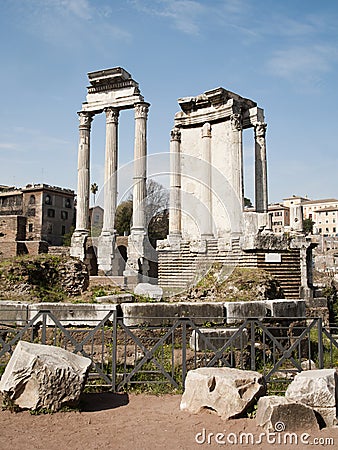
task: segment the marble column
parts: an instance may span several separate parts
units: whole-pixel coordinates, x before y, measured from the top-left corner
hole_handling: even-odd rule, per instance
[[[255,129],[255,202],[256,212],[267,212],[268,208],[268,198],[267,175],[267,170],[266,147],[266,139],[265,139],[267,124],[262,122],[257,122],[254,129]]]
[[[201,219],[201,234],[202,238],[209,238],[213,236],[212,223],[213,225],[212,206],[212,200],[211,177],[211,126],[208,122],[203,125],[202,130],[202,159],[205,163],[202,177],[201,182],[202,182],[201,193],[201,199],[204,209]]]
[[[117,170],[118,148],[118,123],[119,111],[117,108],[109,107],[105,109],[106,119],[106,138],[105,161],[104,196],[104,205],[103,228],[98,243],[98,251],[97,258],[99,271],[107,275],[111,275],[114,256],[115,238],[114,222],[117,200]]]
[[[181,164],[180,155],[181,133],[180,128],[175,128],[171,130],[170,149],[170,200],[169,223],[169,236],[170,240],[181,239]]]
[[[106,119],[106,137],[105,160],[104,196],[104,212],[102,233],[110,234],[114,234],[114,222],[117,200],[117,171],[118,149],[118,126],[119,110],[111,107],[105,109]]]
[[[78,166],[78,176],[77,199],[76,231],[88,232],[89,226],[89,207],[90,185],[90,134],[92,118],[92,113],[82,112],[78,112],[80,121],[79,130]]]
[[[134,179],[133,192],[133,219],[132,230],[144,231],[145,227],[145,205],[144,205],[146,194],[146,166],[147,144],[147,120],[149,105],[148,103],[139,103],[135,105],[135,131],[134,154],[134,174],[133,181]]]
[[[127,264],[123,275],[127,276],[136,275],[141,270],[143,275],[147,275],[148,271],[147,261],[145,257],[146,249],[145,250],[146,242],[145,204],[146,194],[146,171],[147,139],[147,120],[149,103],[141,102],[134,105],[135,117],[135,131],[134,154],[133,199],[133,215],[131,233],[128,239],[128,245]]]
[[[242,116],[239,114],[232,114],[230,118],[231,122],[231,126],[233,133],[231,149],[232,147],[232,181],[231,179],[232,186],[238,198],[240,203],[243,208],[244,198],[243,168],[243,161],[242,138]]]
[[[90,174],[90,134],[92,118],[94,114],[87,112],[81,111],[78,113],[80,122],[79,129],[78,165],[77,205],[76,212],[76,228],[72,236],[71,243],[70,255],[84,261],[86,256],[86,241],[89,234],[89,218]]]

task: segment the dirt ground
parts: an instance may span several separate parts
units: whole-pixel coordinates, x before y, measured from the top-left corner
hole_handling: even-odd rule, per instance
[[[256,426],[254,419],[239,419],[224,421],[213,412],[206,410],[196,416],[179,410],[180,395],[153,396],[147,395],[100,393],[102,394],[84,394],[82,412],[73,411],[42,415],[32,415],[27,411],[12,413],[8,411],[0,411],[0,449],[13,450],[36,450],[40,449],[57,450],[69,449],[74,450],[108,450],[113,449],[146,450],[164,449],[173,450],[182,449],[186,450],[202,448],[209,449],[219,448],[258,449],[272,449],[280,447],[287,449],[306,449],[316,447],[338,449],[338,428],[330,428],[307,431],[308,435],[302,436],[304,430],[297,432],[298,445],[292,444],[288,441],[284,442],[286,431],[269,436],[269,444],[267,435],[259,436],[264,430]],[[244,433],[252,433],[252,441],[246,445]],[[224,435],[216,436],[218,432]],[[304,444],[300,443],[303,438]],[[257,442],[261,439],[262,443]]]

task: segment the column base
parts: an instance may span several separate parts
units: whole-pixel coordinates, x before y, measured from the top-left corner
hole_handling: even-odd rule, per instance
[[[89,235],[89,234],[88,230],[75,230],[73,234],[71,239],[71,243],[70,256],[80,259],[82,261],[84,261],[86,256],[86,242]]]
[[[100,236],[98,240],[98,269],[103,272],[107,275],[112,275],[112,262],[114,258],[114,250],[116,238],[116,233],[112,232],[103,231]]]

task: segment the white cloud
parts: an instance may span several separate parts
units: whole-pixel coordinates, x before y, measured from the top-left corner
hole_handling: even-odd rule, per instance
[[[199,2],[194,0],[157,0],[153,1],[131,0],[131,2],[138,10],[148,14],[171,19],[173,21],[175,28],[186,34],[195,35],[199,33],[200,23],[199,25],[200,19],[203,19],[203,15],[207,10],[207,8]]]
[[[330,71],[333,65],[338,59],[338,50],[334,47],[322,45],[317,45],[313,46],[300,46],[277,51],[272,56],[267,62],[266,67],[271,74],[290,80],[298,78],[302,81],[312,80],[319,75]]]
[[[14,143],[4,142],[0,142],[0,150],[15,150],[17,149],[17,145]]]

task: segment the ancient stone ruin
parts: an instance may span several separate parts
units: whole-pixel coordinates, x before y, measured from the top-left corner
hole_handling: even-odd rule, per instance
[[[118,130],[118,123],[120,111],[133,108],[135,113],[134,179],[133,190],[133,216],[131,232],[128,242],[128,266],[126,270],[126,275],[134,275],[142,268],[144,253],[145,225],[144,200],[146,193],[147,117],[150,104],[146,102],[140,92],[138,84],[127,71],[119,67],[93,72],[88,74],[90,84],[86,100],[83,104],[79,116],[78,180],[76,228],[72,238],[71,255],[84,260],[86,252],[86,242],[89,235],[89,206],[90,184],[90,142],[91,124],[95,115],[105,112],[106,118],[106,138],[104,192],[104,207],[103,226],[98,245],[98,268],[107,275],[111,274],[114,255],[115,237],[114,220],[117,203]]]
[[[171,133],[170,151],[171,157],[171,169],[169,234],[167,239],[158,243],[159,273],[159,283],[165,291],[183,290],[198,280],[215,261],[229,266],[256,267],[272,273],[280,283],[286,297],[311,296],[311,242],[295,230],[293,236],[276,236],[271,229],[271,218],[268,213],[268,199],[266,145],[266,124],[264,120],[264,111],[253,101],[242,97],[223,88],[218,88],[194,97],[186,97],[178,100],[181,110],[175,116],[175,125]],[[243,158],[243,131],[247,129],[254,129],[255,179],[255,212],[244,212]]]
[[[313,243],[301,233],[301,228],[294,227],[289,235],[276,235],[271,230],[271,218],[268,213],[268,189],[266,147],[266,125],[263,111],[256,102],[220,87],[193,97],[185,97],[178,100],[181,110],[176,114],[170,142],[170,199],[169,234],[166,239],[157,243],[158,267],[158,284],[163,288],[165,295],[181,291],[192,285],[202,277],[214,262],[231,267],[239,266],[263,269],[272,274],[280,284],[285,298],[312,297],[311,263]],[[127,261],[123,275],[146,282],[149,268],[146,246],[146,232],[144,202],[146,193],[147,115],[149,106],[140,93],[138,84],[125,69],[118,67],[89,73],[89,83],[87,98],[78,114],[80,119],[80,134],[78,158],[78,192],[76,229],[72,237],[71,255],[84,260],[88,256],[90,168],[89,164],[91,123],[95,115],[104,112],[106,116],[106,142],[103,228],[97,244],[98,273],[112,276],[117,275],[114,260],[117,256],[114,223],[117,200],[118,119],[120,111],[133,108],[135,112],[135,136],[133,192],[133,215],[131,233],[128,238]],[[249,129],[254,131],[253,147],[255,158],[255,210],[251,212],[244,211],[243,150],[243,131]]]

